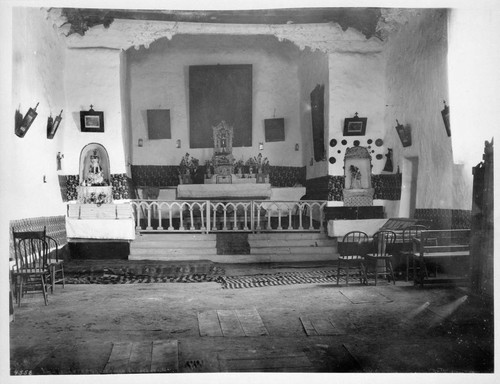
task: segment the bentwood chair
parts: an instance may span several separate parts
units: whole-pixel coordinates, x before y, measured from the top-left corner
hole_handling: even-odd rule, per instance
[[[400,251],[399,255],[405,258],[405,263],[406,273],[405,278],[407,282],[409,279],[409,274],[411,268],[414,275],[415,270],[413,266],[413,238],[419,238],[422,230],[427,230],[428,228],[422,225],[413,225],[404,229],[402,235],[402,242]]]
[[[367,276],[369,269],[373,270],[374,274],[375,285],[377,285],[378,275],[386,276],[389,282],[391,278],[395,285],[395,281],[392,262],[392,255],[394,244],[396,240],[396,233],[392,231],[378,231],[373,235],[372,252],[364,255],[363,268],[365,275],[365,279],[367,282]]]
[[[337,269],[337,285],[339,285],[340,275],[340,271],[344,269],[346,276],[346,285],[349,284],[350,271],[353,270],[357,271],[360,277],[360,283],[366,282],[366,275],[363,270],[363,266],[362,262],[364,258],[363,254],[365,253],[369,238],[367,234],[361,231],[352,231],[344,235],[341,243],[339,245],[339,254]]]
[[[62,283],[63,289],[65,285],[64,270],[64,261],[59,255],[59,248],[56,240],[46,234],[46,229],[44,226],[44,229],[35,231],[13,231],[14,247],[18,241],[22,239],[33,238],[39,238],[45,240],[49,246],[48,251],[48,257],[47,262],[50,275],[48,282],[50,283],[51,291],[53,294],[56,283]]]
[[[48,304],[47,291],[47,281],[50,277],[50,272],[48,262],[48,258],[49,246],[46,240],[36,232],[23,232],[23,235],[15,241],[15,266],[12,272],[12,276],[15,283],[15,293],[18,306],[21,306],[21,301],[26,292],[41,292],[46,306]]]

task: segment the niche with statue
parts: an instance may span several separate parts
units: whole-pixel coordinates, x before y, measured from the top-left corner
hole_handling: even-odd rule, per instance
[[[371,179],[371,156],[367,148],[359,146],[355,146],[346,150],[344,161],[345,183],[343,191],[343,196],[344,206],[373,206],[373,201],[374,189],[372,188]]]
[[[101,144],[96,143],[92,143],[85,146],[82,150],[80,156],[80,165],[79,170],[80,184],[77,190],[78,194],[78,202],[82,204],[95,204],[99,205],[112,203],[112,187],[110,181],[110,172],[109,157],[107,151]]]

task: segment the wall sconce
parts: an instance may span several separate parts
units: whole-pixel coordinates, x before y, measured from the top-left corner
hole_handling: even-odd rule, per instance
[[[300,148],[298,143],[296,143],[295,146],[295,151],[299,151],[299,147]]]
[[[444,109],[441,112],[447,135],[449,137],[451,136],[450,123],[450,115],[449,106],[447,106],[446,101],[443,100],[444,105]]]
[[[144,139],[140,138],[138,140],[138,147],[143,147],[143,140]]]
[[[17,136],[23,138],[26,133],[30,127],[37,115],[36,108],[37,108],[39,104],[38,102],[33,110],[33,108],[29,108],[28,112],[26,114],[20,122],[18,121],[20,120],[18,116],[19,112],[20,111],[16,111],[16,118],[15,133]]]
[[[58,152],[56,156],[57,164],[57,171],[61,170],[62,169],[61,165],[61,161],[63,157],[64,159],[64,154],[61,154],[61,152]]]
[[[412,145],[411,128],[412,127],[408,125],[404,126],[396,119],[397,125],[395,128],[397,132],[403,146],[403,147],[407,147]]]
[[[62,119],[61,115],[62,115],[63,110],[61,110],[60,114],[54,118],[53,120],[51,116],[49,116],[47,126],[47,139],[53,139]]]
[[[263,151],[262,150],[264,149],[264,145],[263,142],[259,142],[259,150]]]
[[[176,144],[176,148],[181,148],[181,140],[179,139],[177,139]]]

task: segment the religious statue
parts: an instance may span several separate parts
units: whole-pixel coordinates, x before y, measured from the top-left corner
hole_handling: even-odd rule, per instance
[[[100,164],[100,159],[98,155],[97,150],[94,150],[94,153],[90,157],[90,163],[86,178],[83,182],[83,185],[94,186],[105,185],[103,174],[103,170]]]
[[[344,206],[373,206],[373,201],[374,189],[372,188],[371,177],[371,155],[367,148],[360,146],[355,146],[350,148],[347,148],[344,159],[345,182],[343,192],[343,196]]]
[[[351,181],[350,189],[360,189],[361,187],[361,173],[358,167],[354,166],[355,165],[350,165]]]

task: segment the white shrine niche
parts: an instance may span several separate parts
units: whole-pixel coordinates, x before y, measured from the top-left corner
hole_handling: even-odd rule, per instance
[[[112,188],[110,180],[110,172],[109,157],[107,151],[101,144],[95,143],[91,143],[83,148],[80,155],[80,171],[79,169],[80,184],[77,189],[78,197],[78,203],[83,204],[109,204],[113,202],[112,195]]]
[[[373,200],[374,190],[371,183],[371,157],[366,147],[356,146],[346,150],[344,161],[345,185],[344,184],[343,194],[344,206],[373,206]]]

